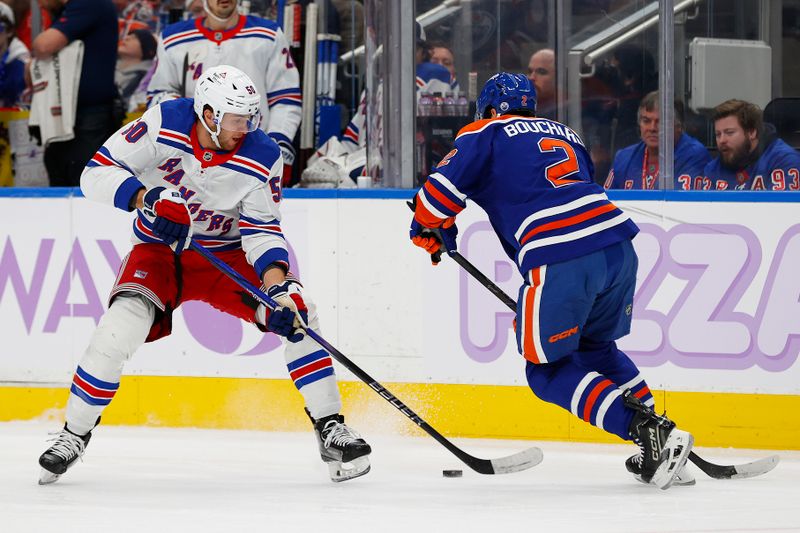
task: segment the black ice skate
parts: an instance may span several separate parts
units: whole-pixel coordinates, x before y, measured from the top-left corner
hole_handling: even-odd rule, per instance
[[[68,430],[65,423],[64,429],[53,439],[55,443],[42,454],[39,459],[39,463],[42,468],[40,475],[39,484],[43,485],[52,483],[58,480],[74,463],[77,459],[81,458],[91,437],[91,431],[83,436],[77,435]]]
[[[368,456],[371,452],[371,448],[360,435],[344,424],[344,417],[338,414],[334,414],[313,422],[322,460],[328,464],[331,480],[335,482],[344,481],[367,474],[370,468]]]
[[[643,454],[641,450],[639,453],[626,459],[625,464],[627,471],[633,474],[635,479],[643,483],[647,483],[642,478],[641,472],[642,470],[642,464]],[[696,484],[696,480],[689,468],[688,461],[682,467],[678,469],[677,473],[673,481],[673,486],[690,486]]]
[[[674,483],[679,471],[684,467],[693,443],[692,435],[675,427],[675,423],[664,416],[660,416],[636,398],[627,390],[624,394],[625,405],[636,411],[629,429],[629,434],[642,451],[638,474],[644,483],[653,483],[661,489],[666,490]]]

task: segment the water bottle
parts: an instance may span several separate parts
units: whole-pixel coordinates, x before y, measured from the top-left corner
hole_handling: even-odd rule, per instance
[[[424,92],[420,94],[420,96],[417,105],[417,115],[422,117],[426,117],[431,115],[432,100],[430,94]]]
[[[469,115],[469,101],[464,93],[459,93],[456,100],[457,115],[463,117]]]
[[[443,116],[444,99],[441,92],[434,92],[430,116]]]
[[[421,184],[425,179],[428,173],[427,156],[427,151],[424,133],[420,130],[416,131],[415,144],[415,158],[417,179]]]
[[[447,92],[445,96],[443,105],[444,109],[444,116],[457,116],[456,101],[452,92]]]

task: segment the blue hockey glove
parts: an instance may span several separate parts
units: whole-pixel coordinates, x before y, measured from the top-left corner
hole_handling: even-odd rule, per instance
[[[304,338],[305,330],[308,326],[308,310],[296,283],[290,281],[286,281],[281,284],[273,285],[266,292],[279,306],[270,313],[267,322],[267,329],[287,338],[289,342],[298,342]]]

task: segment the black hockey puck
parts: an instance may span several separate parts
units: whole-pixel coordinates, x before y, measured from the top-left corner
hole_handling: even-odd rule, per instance
[[[443,477],[454,478],[458,477],[462,477],[464,471],[460,470],[443,470],[442,473]]]

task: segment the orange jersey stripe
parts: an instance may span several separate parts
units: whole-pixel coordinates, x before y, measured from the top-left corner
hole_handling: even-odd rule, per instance
[[[635,397],[640,399],[641,398],[647,394],[651,392],[650,391],[649,387],[646,386],[634,394]]]
[[[585,405],[583,415],[582,417],[584,421],[591,423],[590,420],[591,412],[598,397],[604,390],[613,385],[611,381],[606,379],[596,385],[588,397]]]
[[[523,354],[526,359],[536,364],[542,363],[535,346],[533,335],[537,335],[539,331],[535,331],[535,321],[538,317],[534,317],[534,305],[541,282],[540,277],[540,266],[531,270],[532,286],[525,290],[524,306],[525,305],[523,318],[524,326],[523,332],[525,336],[523,340]]]
[[[507,121],[511,119],[517,118],[515,119],[526,118],[524,117],[515,116],[507,115],[503,115],[492,118],[480,119],[475,121],[467,125],[460,129],[456,137],[457,138],[463,134],[477,131],[484,127],[488,124],[494,121],[503,120]]]
[[[555,221],[538,226],[530,231],[522,237],[519,244],[523,245],[537,234],[547,231],[581,223],[589,219],[596,217],[613,210],[617,208],[614,204],[609,203],[571,217],[564,219]]]
[[[431,181],[426,181],[424,187],[425,191],[445,206],[456,214],[460,213],[463,209],[462,207],[456,204],[435,188],[430,182]]]
[[[423,226],[430,228],[437,228],[441,226],[444,220],[430,212],[421,200],[417,199],[414,216],[415,220]]]

